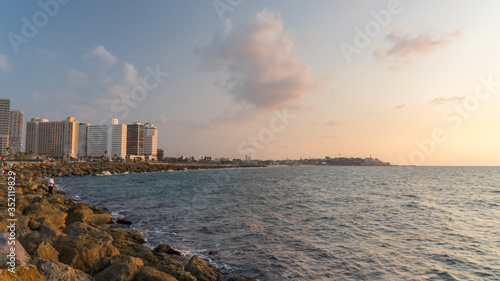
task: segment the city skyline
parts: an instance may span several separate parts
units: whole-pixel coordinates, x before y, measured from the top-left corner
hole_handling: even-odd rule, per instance
[[[364,158],[371,154],[394,164],[441,165],[499,165],[500,118],[499,53],[500,39],[494,34],[500,20],[495,14],[500,4],[492,0],[476,3],[450,1],[338,1],[326,2],[233,1],[211,1],[196,3],[154,2],[129,3],[89,1],[84,2],[47,0],[42,2],[0,4],[7,12],[0,27],[0,78],[5,97],[12,98],[11,108],[23,111],[25,121],[35,117],[60,120],[73,115],[80,122],[99,124],[112,116],[127,124],[150,119],[158,129],[158,148],[165,148],[165,156],[179,155],[263,159],[293,159],[345,155]]]
[[[30,156],[44,156],[60,158],[98,158],[105,157],[109,159],[133,157],[133,158],[140,157],[156,158],[157,152],[157,128],[150,122],[143,126],[139,121],[132,124],[120,124],[118,119],[114,118],[109,118],[105,123],[95,124],[83,123],[76,120],[75,117],[68,117],[64,120],[60,121],[50,121],[47,119],[36,117],[26,123],[26,154]],[[10,154],[20,154],[16,152]]]

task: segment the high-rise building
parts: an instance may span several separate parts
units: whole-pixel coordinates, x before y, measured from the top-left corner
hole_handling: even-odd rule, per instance
[[[103,156],[109,158],[117,157],[126,158],[127,130],[127,125],[119,125],[118,119],[110,118],[105,125],[86,125],[87,138],[80,137],[80,141],[79,145],[82,149],[86,148],[85,156],[93,157],[101,157]],[[81,143],[85,141],[85,144]],[[82,130],[86,130],[81,128],[80,128]]]
[[[110,156],[110,158],[117,157],[124,159],[126,158],[127,150],[127,125],[122,124],[122,125],[115,124],[114,126],[113,124],[112,139],[112,146]]]
[[[27,122],[26,131],[26,152],[30,155],[37,155],[39,154],[40,132],[40,125],[41,123],[50,122],[46,119],[38,118],[32,118],[30,122]]]
[[[91,157],[102,157],[107,155],[108,141],[108,132],[107,125],[89,125],[88,130],[88,138],[87,151],[87,155]]]
[[[85,123],[80,123],[79,125],[79,129],[78,148],[78,156],[79,158],[86,157],[89,155],[87,153],[88,149],[88,139],[89,125],[91,124]]]
[[[5,155],[8,153],[7,149],[9,146],[9,137],[10,129],[9,131],[10,123],[10,103],[11,103],[10,99],[8,99],[0,98],[0,155]]]
[[[144,126],[140,122],[136,122],[136,123],[128,125],[127,126],[127,155],[143,156],[144,154]]]
[[[79,123],[72,117],[68,117],[67,120],[50,122],[48,120],[39,118],[34,118],[29,122],[27,123],[26,148],[28,154],[43,155],[60,158],[65,157],[77,157],[78,151],[78,143]]]
[[[9,140],[10,154],[21,154],[22,152],[23,137],[24,119],[24,113],[18,110],[14,110],[10,112],[10,119]]]
[[[157,128],[150,122],[149,122],[144,125],[144,155],[151,156],[156,156],[157,154],[157,141],[158,135]]]

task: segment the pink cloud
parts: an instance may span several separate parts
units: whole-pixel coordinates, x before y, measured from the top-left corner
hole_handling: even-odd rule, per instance
[[[434,32],[430,31],[417,34],[407,33],[403,33],[399,30],[395,30],[386,37],[387,42],[386,46],[380,46],[373,54],[376,58],[389,61],[392,63],[401,65],[402,64],[409,63],[419,57],[445,47],[451,44],[458,39],[462,37],[462,30],[465,28],[459,28],[452,32]]]
[[[317,88],[323,80],[314,81],[311,76],[309,66],[303,64],[299,56],[294,53],[295,45],[292,34],[284,30],[284,25],[279,13],[267,9],[247,19],[233,30],[228,23],[225,29],[216,34],[211,44],[198,51],[202,61],[202,68],[206,70],[225,72],[229,75],[220,86],[226,91],[231,94],[236,102],[241,102],[260,108],[277,108],[287,104],[299,102],[311,91]]]

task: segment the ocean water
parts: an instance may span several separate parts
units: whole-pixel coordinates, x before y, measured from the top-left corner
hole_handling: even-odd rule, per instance
[[[262,280],[500,280],[500,168],[492,167],[274,167],[218,170],[201,170],[56,179],[56,184],[82,202],[89,202],[108,207],[116,217],[123,216],[133,221],[133,228],[143,231],[150,247],[166,242],[189,255],[202,255],[229,275],[242,274]]]

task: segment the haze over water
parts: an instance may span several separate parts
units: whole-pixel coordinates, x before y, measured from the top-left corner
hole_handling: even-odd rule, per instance
[[[500,228],[498,221],[500,214],[500,168],[484,167],[287,167],[283,168],[268,168],[211,170],[73,178],[58,178],[55,183],[82,201],[100,204],[134,222],[133,227],[143,231],[150,246],[167,243],[189,254],[197,254],[208,258],[228,274],[243,274],[263,280],[500,280]]]

